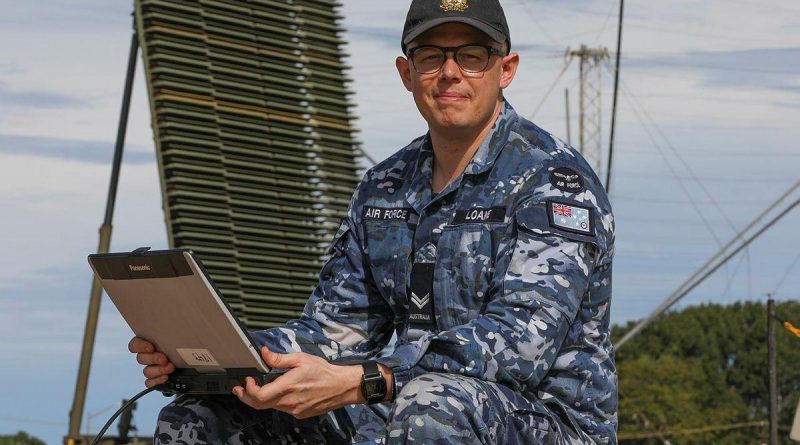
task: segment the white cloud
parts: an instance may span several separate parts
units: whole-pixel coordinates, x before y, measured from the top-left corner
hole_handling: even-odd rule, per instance
[[[752,67],[745,52],[737,59],[736,51],[800,47],[800,8],[783,0],[732,0],[725,2],[680,0],[625,4],[628,23],[624,36],[623,79],[697,173],[707,178],[742,178],[741,183],[709,181],[707,186],[735,223],[747,221],[779,194],[784,184],[757,179],[796,177],[800,160],[797,156],[746,157],[747,152],[792,152],[799,136],[797,94],[761,87],[753,81],[733,85],[718,81],[728,65],[786,71],[797,78],[797,64]],[[57,404],[43,417],[65,420],[72,393],[90,279],[84,256],[95,250],[108,187],[110,164],[0,150],[0,233],[4,233],[0,277],[0,338],[15,340],[1,345],[0,354],[18,356],[29,350],[38,351],[14,362],[26,368],[12,375],[32,385],[45,378],[55,387]],[[42,107],[30,102],[0,102],[0,134],[79,141],[111,141],[115,140],[130,37],[131,2],[87,1],[69,2],[0,0],[0,54],[0,85],[3,91],[45,100],[44,91],[91,106]],[[613,203],[621,226],[615,278],[615,321],[644,315],[716,246],[690,205],[667,205],[657,200],[687,200],[656,153],[624,98],[620,98],[617,192],[621,198]],[[409,95],[403,88],[394,69],[405,10],[404,2],[349,0],[343,6],[354,85],[363,148],[379,159],[389,155],[426,130]],[[522,48],[522,68],[507,95],[521,115],[529,116],[562,67],[564,49],[586,43],[614,48],[617,15],[612,1],[577,0],[564,2],[505,0],[514,48]],[[162,248],[166,242],[158,174],[153,163],[123,163],[111,250],[128,250],[144,244]],[[87,411],[95,411],[141,386],[138,368],[124,350],[128,329],[106,299],[98,335],[97,358]],[[742,266],[732,294],[756,297],[773,287],[795,256],[797,216],[779,225],[751,248],[751,274]],[[140,58],[128,132],[129,149],[151,154],[153,141],[144,79]],[[558,135],[565,133],[563,88],[570,87],[575,100],[577,64],[572,65],[537,115],[537,123]],[[156,408],[164,400],[153,396],[137,413],[141,433],[150,431]],[[698,299],[719,291],[725,280],[717,279],[698,291]],[[710,58],[733,54],[733,59],[708,61],[717,68],[692,66],[705,53]],[[30,393],[2,386],[0,392],[22,400]],[[787,294],[798,291],[798,280],[789,278],[782,288]],[[57,443],[64,431],[56,428],[47,431],[49,443]],[[606,76],[604,110],[609,111],[611,84]],[[0,433],[16,431],[16,426],[0,422]],[[636,66],[640,60],[663,61],[663,65]],[[0,416],[16,407],[0,402]],[[664,220],[650,226],[636,218]],[[694,187],[694,199],[709,199]],[[39,416],[41,407],[31,406],[27,412]],[[48,353],[58,353],[55,366]],[[573,119],[577,114],[577,101],[573,101]],[[612,14],[601,32],[609,10]]]

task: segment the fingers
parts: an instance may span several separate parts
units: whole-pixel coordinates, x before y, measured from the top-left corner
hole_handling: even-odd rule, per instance
[[[168,359],[165,354],[158,352],[152,353],[139,353],[136,355],[136,359],[139,364],[146,365],[158,365],[165,366],[170,363]]]
[[[130,340],[128,347],[129,351],[133,353],[148,353],[155,352],[156,350],[155,346],[151,343],[139,337],[135,337]]]
[[[148,388],[165,383],[168,379],[168,374],[174,372],[175,366],[169,360],[165,354],[158,352],[153,344],[139,337],[135,337],[130,340],[128,347],[129,351],[136,354],[136,359],[139,364],[146,365],[143,371],[144,376],[147,378],[145,382],[146,387]]]
[[[267,385],[261,386],[257,385],[254,378],[250,377],[246,377],[245,383],[244,387],[240,386],[234,387],[233,392],[242,402],[255,409],[262,409],[276,408],[284,395],[286,390],[281,389],[281,384],[276,380]]]
[[[283,354],[272,352],[265,345],[261,350],[262,357],[269,366],[273,368],[286,369],[297,367],[304,361],[307,354],[303,353],[293,353]]]
[[[255,409],[266,409],[271,407],[259,399],[258,394],[259,387],[255,384],[255,380],[251,377],[246,377],[245,389],[241,386],[234,387],[233,392],[242,402]]]
[[[174,364],[169,363],[165,366],[152,365],[144,367],[143,372],[144,376],[150,379],[154,379],[164,377],[173,372],[175,369]]]
[[[167,374],[157,378],[147,379],[145,382],[146,387],[149,388],[153,387],[153,386],[165,383],[168,378]]]

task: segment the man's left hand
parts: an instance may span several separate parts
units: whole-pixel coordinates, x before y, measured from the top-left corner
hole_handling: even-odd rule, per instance
[[[289,414],[298,419],[302,419],[320,415],[344,406],[363,402],[360,390],[360,384],[363,373],[361,366],[341,366],[332,364],[321,358],[303,352],[284,354],[272,352],[267,347],[263,347],[261,353],[266,363],[272,368],[287,369],[286,373],[266,385],[259,386],[252,377],[247,377],[245,387],[236,386],[232,392],[244,403],[255,409],[275,409]]]

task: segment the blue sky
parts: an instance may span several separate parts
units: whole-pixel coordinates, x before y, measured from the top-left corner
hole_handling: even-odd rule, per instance
[[[644,316],[723,243],[764,209],[800,176],[800,105],[800,6],[786,0],[731,0],[724,2],[677,0],[626,4],[622,75],[627,94],[621,95],[616,160],[611,196],[618,222],[613,319],[617,323]],[[131,31],[131,3],[93,0],[0,2],[0,158],[0,230],[3,248],[0,267],[0,355],[4,357],[0,382],[0,435],[23,429],[56,445],[66,431],[76,375],[91,276],[84,257],[97,248],[97,231],[103,215]],[[386,157],[426,129],[393,69],[406,3],[348,0],[343,8],[358,122],[363,149],[376,158]],[[529,117],[562,68],[564,50],[581,45],[615,47],[616,2],[606,0],[504,0],[515,50],[521,52],[522,68],[506,95],[521,114]],[[140,63],[135,86],[114,224],[113,250],[129,250],[142,245],[165,248],[166,240],[144,79]],[[779,299],[800,294],[800,265],[790,269],[798,255],[800,214],[796,210],[691,294],[680,305],[758,299],[777,288]],[[104,300],[86,408],[95,431],[111,412],[114,403],[137,392],[143,383],[139,368],[124,348],[131,333],[109,302]],[[565,139],[564,88],[571,88],[573,120],[577,109],[577,64],[573,62],[533,120]],[[155,412],[167,399],[153,394],[140,401],[135,420],[143,435],[153,430]],[[611,82],[605,74],[603,101],[607,140]]]

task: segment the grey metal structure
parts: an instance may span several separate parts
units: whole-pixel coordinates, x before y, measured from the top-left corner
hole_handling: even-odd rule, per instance
[[[171,247],[190,248],[199,255],[237,316],[251,329],[275,326],[299,314],[318,277],[325,246],[347,208],[350,196],[358,181],[357,160],[359,156],[343,59],[339,6],[337,1],[315,0],[136,0],[136,26],[145,66],[168,237]]]
[[[567,50],[568,58],[576,57],[580,59],[579,123],[579,144],[578,148],[595,171],[599,176],[602,168],[602,131],[601,72],[602,64],[609,60],[609,54],[606,48],[591,49],[582,44],[578,50]]]

